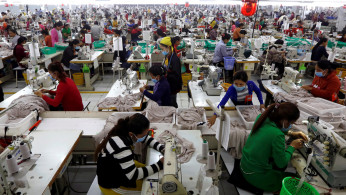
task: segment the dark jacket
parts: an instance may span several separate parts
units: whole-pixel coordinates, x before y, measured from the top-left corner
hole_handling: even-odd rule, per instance
[[[154,86],[153,94],[149,93],[146,89],[143,93],[145,96],[158,103],[159,106],[170,106],[170,96],[171,92],[170,90],[170,86],[166,78],[164,77],[162,77],[158,83]]]
[[[325,47],[324,46],[320,46],[314,51],[316,52],[312,52],[312,55],[311,60],[316,61],[320,61],[323,56],[325,56],[327,59],[329,55],[327,52]]]
[[[126,55],[127,53],[125,45],[126,47],[126,37],[122,36],[123,47],[123,51],[119,51],[120,62],[125,63],[127,62],[127,58]],[[113,60],[117,60],[116,59],[118,56],[118,51],[114,51]],[[113,44],[115,44],[114,42]]]
[[[73,46],[69,46],[64,50],[61,62],[62,63],[67,67],[69,68],[70,66],[70,61],[78,56],[76,55],[74,55],[74,50]]]
[[[169,57],[168,58],[168,62],[167,75],[166,77],[170,86],[171,91],[171,95],[174,95],[180,92],[182,88],[182,83],[183,85],[181,74],[181,62],[176,53],[174,52],[173,51],[173,56]]]

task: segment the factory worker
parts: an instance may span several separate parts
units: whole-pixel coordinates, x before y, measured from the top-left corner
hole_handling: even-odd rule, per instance
[[[252,96],[253,92],[255,92],[259,101],[261,110],[265,108],[263,101],[262,94],[260,90],[257,86],[253,81],[248,81],[248,77],[246,72],[244,71],[239,71],[234,74],[234,80],[233,85],[229,87],[225,95],[221,101],[218,106],[223,106],[227,103],[229,99],[235,104],[233,105],[252,105]],[[215,121],[217,117],[218,116],[214,115],[208,120],[210,126],[214,125]]]
[[[9,29],[9,35],[12,39],[11,44],[11,49],[15,49],[14,48],[17,44],[17,42],[20,37],[19,34],[18,36],[16,30],[12,29]]]
[[[87,31],[90,31],[91,29],[90,25],[89,24],[88,25],[86,21],[82,21],[82,25],[83,27],[81,28]]]
[[[320,61],[322,58],[327,59],[328,59],[329,55],[326,50],[326,48],[328,44],[328,39],[326,38],[321,38],[319,42],[313,47],[312,52],[311,60],[316,61]]]
[[[224,65],[224,57],[230,56],[232,55],[234,51],[232,49],[228,49],[226,48],[226,44],[230,41],[231,37],[231,35],[226,33],[224,34],[222,34],[222,40],[216,45],[214,54],[213,59],[213,64],[219,66],[219,67],[223,67]],[[231,79],[233,70],[225,70],[226,82],[231,82]]]
[[[76,111],[83,111],[83,106],[82,99],[79,91],[76,85],[73,80],[67,77],[63,67],[60,62],[53,62],[48,67],[48,71],[53,79],[58,80],[59,84],[56,91],[42,89],[33,93],[36,95],[44,99],[50,106],[52,111],[53,110]],[[48,93],[55,96],[54,100],[43,93]]]
[[[166,77],[169,83],[171,91],[171,106],[178,107],[177,100],[177,93],[181,92],[182,87],[181,66],[181,62],[177,55],[174,51],[174,44],[171,38],[172,37],[164,37],[160,42],[160,48],[164,51],[162,52],[165,56],[164,67],[165,67],[167,71],[167,75]]]
[[[70,35],[71,37],[71,32],[70,25],[67,23],[65,23],[65,24],[62,30],[61,30],[64,42],[65,41],[67,40]]]
[[[234,29],[233,36],[233,40],[236,41],[240,41],[241,37],[240,36],[240,32],[243,28],[244,30],[244,24],[242,23],[241,22],[235,30]]]
[[[338,40],[341,42],[346,42],[346,32],[343,32],[342,37]]]
[[[248,46],[248,39],[245,37],[247,33],[246,30],[241,30],[240,32],[240,36],[241,40],[240,38],[240,43],[243,47],[247,48]]]
[[[335,69],[337,68],[336,64],[332,63],[327,60],[320,60],[316,66],[315,64],[315,76],[313,80],[311,85],[308,85],[302,86],[302,88],[311,92],[311,94],[317,97],[323,98],[331,101],[336,102],[338,101],[338,95],[341,85],[341,83],[336,73]]]
[[[122,32],[121,30],[114,30],[114,37],[121,37],[122,39],[123,46],[123,50],[121,51],[119,51],[120,62],[122,63],[121,66],[122,67],[126,69],[127,69],[131,66],[129,65],[131,64],[127,63],[127,59],[130,54],[129,53],[133,48],[134,47],[130,47],[128,52],[126,46],[128,43],[128,41],[127,41],[125,36],[121,36]],[[113,61],[117,59],[118,55],[118,51],[114,51],[113,60]],[[113,39],[111,39],[110,43],[112,46],[113,42]]]
[[[276,70],[277,68],[279,77],[281,78],[284,72],[285,65],[284,64],[284,60],[286,59],[285,54],[286,54],[282,47],[284,43],[284,41],[280,39],[279,39],[275,41],[273,46],[270,46],[268,50],[263,52],[263,54],[260,58],[259,56],[260,62],[264,64],[265,62],[270,65],[274,63],[275,64],[275,68]],[[268,51],[268,55],[267,53]]]
[[[99,26],[99,22],[97,21],[95,21],[93,27],[92,25],[91,30],[92,38],[96,41],[98,41],[100,39],[101,35],[103,32],[103,30],[101,26]]]
[[[13,56],[15,57],[18,64],[20,66],[24,68],[26,68],[26,65],[20,64],[20,63],[23,59],[24,58],[30,57],[29,56],[29,52],[26,51],[23,46],[26,42],[27,40],[26,38],[21,36],[17,41],[17,45],[14,47],[13,52]]]
[[[42,30],[41,32],[42,36],[43,34],[44,40],[41,41],[42,45],[44,45],[48,47],[53,47],[52,44],[52,42],[51,35],[49,35],[48,30]]]
[[[217,33],[218,25],[215,25],[211,31],[209,32],[209,36],[210,40],[216,40],[217,38]]]
[[[164,158],[162,158],[157,162],[148,166],[145,165],[136,161],[133,152],[134,144],[141,143],[153,148],[163,154],[164,149],[164,145],[161,144],[148,135],[150,123],[148,119],[142,114],[137,113],[129,117],[119,119],[117,123],[110,131],[98,146],[95,152],[95,159],[97,159],[97,174],[99,187],[104,195],[136,194],[141,192],[142,188],[143,178],[147,177],[163,169]]]
[[[83,45],[91,47],[89,48],[92,49],[92,45],[94,44],[92,44],[94,41],[93,37],[91,35],[91,43],[85,43],[85,36],[87,32],[85,29],[82,29],[80,32],[81,36],[82,34],[82,39],[81,46],[85,46]]]
[[[170,86],[165,76],[166,72],[164,67],[160,65],[154,65],[149,69],[149,73],[155,85],[154,84],[153,90],[153,94],[152,94],[146,90],[150,88],[146,84],[144,87],[140,88],[140,92],[142,92],[145,96],[154,101],[160,106],[170,106],[171,104],[170,91]]]
[[[61,61],[61,62],[66,68],[71,69],[72,72],[80,72],[81,67],[80,66],[79,64],[74,64],[70,63],[70,61],[78,56],[76,50],[79,50],[80,48],[80,41],[76,39],[69,42],[69,46],[64,50],[63,55]]]
[[[276,103],[269,106],[261,115],[257,117],[256,121],[242,151],[242,157],[240,163],[240,169],[246,181],[257,188],[267,192],[277,192],[281,190],[282,181],[285,177],[294,176],[296,177],[296,175],[284,171],[286,168],[295,150],[302,148],[304,142],[309,141],[306,135],[300,131],[298,132],[294,132],[290,130],[292,124],[296,122],[300,116],[300,112],[296,105],[290,102],[286,102],[281,104]],[[294,140],[286,147],[285,139],[285,135],[289,136]]]
[[[54,27],[50,32],[52,40],[52,46],[55,46],[55,43],[58,42],[62,42],[62,37],[61,30],[63,26],[62,22],[58,21],[60,22],[55,23],[54,26]]]

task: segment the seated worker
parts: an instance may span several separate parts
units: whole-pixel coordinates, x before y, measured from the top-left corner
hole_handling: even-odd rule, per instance
[[[114,30],[114,37],[122,37],[123,49],[122,51],[119,51],[120,62],[122,63],[121,66],[122,67],[126,69],[127,69],[131,66],[130,65],[128,62],[127,64],[128,52],[126,49],[126,45],[128,42],[125,36],[121,36],[122,32],[121,30]],[[113,60],[113,61],[117,59],[118,55],[118,51],[114,51]],[[113,38],[110,42],[111,46],[113,43]],[[132,47],[129,49],[132,50]]]
[[[264,51],[262,56],[259,58],[263,64],[264,64],[266,61],[269,65],[274,63],[275,65],[275,69],[279,70],[278,71],[278,76],[281,78],[284,72],[284,60],[286,59],[285,54],[285,50],[281,51],[281,49],[284,43],[284,41],[280,39],[279,39],[275,41],[274,45],[269,47],[268,51]],[[266,53],[269,52],[268,54]]]
[[[81,46],[85,46],[83,45],[91,47],[89,48],[92,49],[92,45],[94,44],[92,44],[94,41],[93,37],[91,35],[91,43],[85,43],[85,34],[88,32],[84,29],[83,28],[80,32],[82,36],[82,42]]]
[[[344,42],[346,42],[346,32],[343,32],[342,36],[339,40],[339,41]]]
[[[142,32],[141,28],[140,30],[138,24],[135,24],[133,27],[132,31],[131,32],[131,40],[134,42],[140,41],[142,39],[140,38],[138,37],[142,34],[141,30]]]
[[[245,37],[247,33],[246,30],[241,30],[240,32],[240,36],[241,40],[240,38],[240,44],[246,48],[248,47],[248,39]]]
[[[169,106],[171,105],[170,94],[170,87],[168,82],[165,76],[166,72],[164,67],[160,65],[154,65],[149,69],[149,73],[155,85],[153,89],[153,94],[152,94],[146,90],[150,88],[146,84],[144,87],[140,88],[140,92],[142,92],[145,96],[154,101],[160,106]]]
[[[229,34],[225,33],[227,34],[222,34],[222,40],[216,45],[215,52],[213,58],[213,64],[216,65],[220,66],[224,66],[224,57],[230,56],[233,54],[233,50],[232,49],[228,50],[226,47],[226,44],[230,41],[231,37],[230,34]],[[231,80],[233,70],[226,70],[225,73],[226,79],[225,77],[226,82],[232,83],[231,82],[232,78]]]
[[[26,68],[26,66],[21,64],[20,62],[25,58],[29,57],[29,52],[26,51],[23,46],[26,42],[27,40],[26,38],[21,36],[18,40],[16,45],[13,50],[13,56],[15,57],[18,64],[20,66],[24,68]]]
[[[79,40],[76,39],[70,42],[69,41],[69,46],[64,50],[63,55],[61,61],[61,62],[65,67],[70,69],[74,71],[78,71],[79,72],[81,68],[81,66],[77,64],[71,64],[70,61],[78,56],[77,51],[75,51],[80,49],[80,44]]]
[[[319,42],[313,47],[312,51],[311,60],[315,61],[319,61],[323,58],[328,59],[329,55],[326,50],[326,48],[328,44],[328,39],[326,38],[321,38]]]
[[[316,66],[315,64],[315,76],[313,80],[311,85],[306,85],[301,87],[304,89],[310,91],[312,95],[335,102],[337,102],[338,98],[338,93],[340,89],[341,85],[341,83],[337,75],[335,70],[336,68],[336,64],[332,63],[327,60],[320,60]]]
[[[12,39],[11,43],[11,47],[9,48],[14,49],[14,47],[17,45],[18,39],[21,37],[18,35],[17,34],[16,30],[15,30],[11,28],[11,29],[8,30],[9,34],[9,35]]]
[[[143,164],[136,161],[133,152],[134,144],[138,143],[142,143],[162,153],[163,153],[165,147],[148,135],[150,123],[148,119],[143,115],[138,112],[130,117],[119,119],[117,123],[110,131],[98,146],[95,152],[95,158],[97,161],[97,174],[99,187],[104,195],[136,194],[141,192],[142,188],[143,179],[163,169],[164,158],[161,158],[157,163],[146,166]]]
[[[240,41],[241,37],[240,36],[240,31],[244,28],[244,24],[242,23],[241,22],[235,30],[234,29],[233,36],[233,40],[236,41]]]
[[[253,81],[248,81],[248,76],[246,72],[244,71],[239,71],[235,73],[233,77],[234,81],[232,86],[228,89],[225,95],[221,101],[218,106],[223,106],[227,103],[230,98],[234,105],[252,105],[252,96],[253,92],[255,92],[260,103],[260,108],[263,109],[265,108],[263,101],[262,94],[260,90],[257,86]],[[210,127],[214,124],[217,117],[218,116],[214,115],[208,120]]]
[[[242,151],[242,157],[240,163],[240,169],[246,181],[257,188],[267,192],[280,192],[282,181],[285,177],[296,176],[295,174],[289,173],[284,171],[286,168],[293,154],[294,150],[302,148],[304,141],[308,141],[307,136],[303,133],[290,131],[291,126],[300,117],[300,112],[296,105],[290,102],[286,102],[281,104],[276,103],[269,106],[261,115],[257,117],[256,121]],[[287,135],[294,139],[288,146],[286,146],[285,135]]]
[[[182,39],[180,38],[182,37],[177,36],[173,38],[172,37],[172,42],[174,42],[174,50],[178,57],[182,56],[181,55],[181,52],[185,50],[185,48],[183,48],[179,50],[177,48],[180,44]]]
[[[71,32],[70,25],[67,23],[65,23],[63,29],[61,31],[63,38],[64,42],[65,41],[67,40],[70,35],[71,37]]]
[[[79,91],[76,85],[73,80],[67,77],[63,67],[61,63],[59,62],[53,62],[55,63],[51,63],[48,67],[48,71],[52,77],[54,79],[58,80],[59,84],[56,91],[47,90],[43,89],[38,91],[33,92],[36,93],[34,94],[42,98],[52,107],[54,107],[53,110],[61,110],[60,105],[62,106],[62,110],[67,111],[82,111],[83,109],[83,105],[81,96]],[[55,95],[55,99],[52,99],[44,94],[44,93],[48,93],[51,95]]]
[[[44,43],[42,39],[42,45],[44,45],[48,47],[53,47],[52,43],[51,34],[50,36],[48,30],[42,30],[41,33],[42,34],[44,38]]]
[[[209,36],[210,40],[216,40],[217,38],[217,33],[218,25],[215,25],[211,31],[209,32]]]

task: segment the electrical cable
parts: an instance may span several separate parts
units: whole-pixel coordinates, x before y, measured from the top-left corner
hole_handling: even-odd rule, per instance
[[[68,186],[70,190],[76,193],[81,193],[85,194],[88,192],[80,192],[76,190],[73,188],[72,188],[69,178],[69,176],[68,165],[66,169],[67,171],[67,176]]]
[[[317,176],[317,173],[313,167],[312,168],[310,164],[309,167],[305,167],[303,170],[305,174],[312,177]]]

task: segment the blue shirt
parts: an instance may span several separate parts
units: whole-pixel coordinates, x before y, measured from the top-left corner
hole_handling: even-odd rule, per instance
[[[162,77],[155,85],[154,87],[153,94],[149,93],[146,89],[143,93],[145,96],[154,101],[158,103],[159,106],[170,106],[170,97],[171,95],[170,90],[170,86],[166,78],[164,77]]]
[[[228,90],[225,95],[221,101],[218,106],[222,106],[226,104],[229,99],[231,99],[234,104],[237,104],[237,92],[234,86],[232,85]],[[253,81],[248,81],[247,83],[249,96],[250,94],[251,96],[254,90],[256,94],[261,105],[262,103],[263,105],[263,100],[261,91],[260,90],[257,86]]]
[[[222,40],[216,45],[215,52],[213,58],[213,63],[217,63],[222,61],[224,60],[223,57],[231,56],[233,54],[233,50],[232,49],[228,50],[227,51],[226,45]]]

